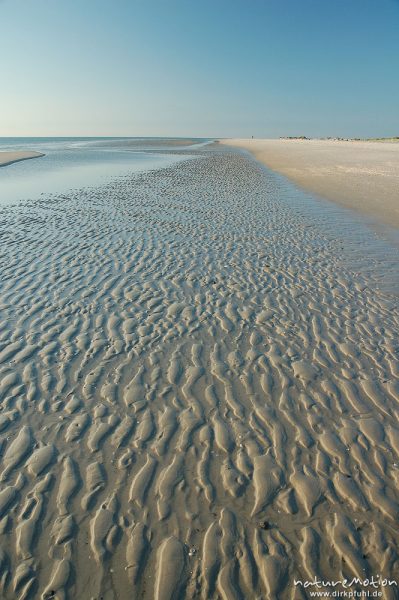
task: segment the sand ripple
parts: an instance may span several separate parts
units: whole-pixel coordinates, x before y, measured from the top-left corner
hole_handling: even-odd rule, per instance
[[[397,299],[373,289],[373,282],[342,267],[337,244],[289,207],[290,189],[248,158],[227,152],[205,153],[169,169],[124,178],[103,188],[84,190],[2,211],[0,229],[2,242],[0,319],[0,586],[2,598],[106,598],[191,599],[294,598],[293,579],[361,577],[379,573],[391,578],[398,573],[399,395],[398,343],[399,317]]]

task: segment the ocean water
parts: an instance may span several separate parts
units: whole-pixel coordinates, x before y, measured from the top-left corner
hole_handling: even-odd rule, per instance
[[[0,205],[12,205],[22,200],[35,199],[44,195],[64,193],[71,189],[104,184],[115,178],[135,172],[140,172],[170,166],[187,157],[187,152],[182,156],[174,153],[176,149],[180,151],[203,145],[207,140],[198,139],[132,138],[64,138],[37,138],[28,137],[24,138],[0,138],[0,151],[8,151],[29,150],[41,152],[46,156],[37,159],[22,161],[0,168]]]

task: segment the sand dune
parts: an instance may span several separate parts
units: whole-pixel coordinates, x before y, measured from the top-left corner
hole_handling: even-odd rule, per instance
[[[109,185],[33,202],[2,213],[0,231],[3,241],[0,337],[0,532],[0,587],[2,599],[53,598],[158,599],[306,598],[305,592],[294,589],[294,579],[371,577],[372,573],[394,578],[398,571],[399,394],[397,361],[399,318],[397,299],[373,288],[373,282],[344,268],[338,259],[342,249],[291,207],[285,182],[268,174],[250,157],[225,151],[204,153],[170,168],[121,179]]]
[[[248,150],[259,160],[271,168],[285,175],[302,187],[348,208],[364,214],[392,227],[399,228],[399,143],[385,143],[369,141],[352,141],[324,140],[252,139],[250,140],[223,140],[222,143]]]
[[[29,159],[36,158],[44,156],[44,154],[39,152],[29,151],[0,151],[0,168],[11,164],[17,162]]]

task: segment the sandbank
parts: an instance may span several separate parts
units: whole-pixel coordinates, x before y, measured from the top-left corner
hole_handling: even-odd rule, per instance
[[[0,167],[7,166],[16,162],[34,158],[38,158],[44,156],[44,154],[39,152],[31,151],[0,151]]]
[[[274,170],[286,176],[301,187],[346,207],[364,214],[392,227],[399,228],[399,143],[382,143],[378,141],[353,141],[306,139],[230,139],[221,141],[221,143],[245,149],[251,152],[257,160]]]

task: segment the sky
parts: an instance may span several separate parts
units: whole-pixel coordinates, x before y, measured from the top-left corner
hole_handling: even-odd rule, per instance
[[[399,136],[399,0],[0,0],[0,136],[184,136],[207,137],[276,137],[290,135],[360,137]]]

